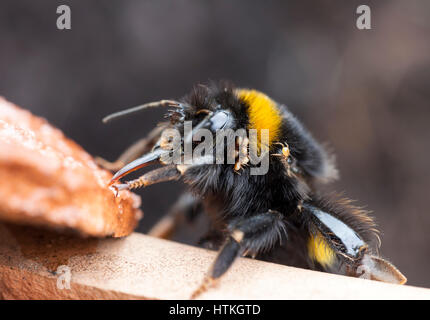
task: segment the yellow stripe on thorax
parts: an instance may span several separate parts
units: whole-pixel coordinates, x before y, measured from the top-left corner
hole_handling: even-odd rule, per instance
[[[235,92],[239,98],[248,105],[249,129],[256,129],[258,136],[258,148],[261,144],[261,129],[269,129],[269,146],[279,138],[282,118],[276,103],[265,94],[255,90],[245,89],[239,89]]]
[[[335,261],[336,255],[332,248],[329,245],[325,239],[321,234],[322,233],[318,233],[314,236],[312,234],[308,241],[308,253],[310,258],[316,261],[324,267],[331,266]]]

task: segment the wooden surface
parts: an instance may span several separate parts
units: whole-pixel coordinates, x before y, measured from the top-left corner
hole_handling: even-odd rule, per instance
[[[25,227],[6,225],[0,225],[0,298],[9,299],[188,299],[194,289],[198,287],[215,256],[213,252],[151,237],[135,233],[126,238],[116,239],[83,239]],[[204,299],[430,299],[430,289],[387,284],[374,281],[339,276],[242,258],[238,260],[217,286],[200,297]],[[71,274],[70,288],[59,289],[57,285],[61,272],[56,273],[62,267],[70,268]]]

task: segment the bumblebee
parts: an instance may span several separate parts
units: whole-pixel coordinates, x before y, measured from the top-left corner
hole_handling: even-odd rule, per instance
[[[149,103],[112,114],[105,118],[104,122],[153,107],[163,107],[167,109],[166,115],[167,121],[161,123],[145,138],[132,145],[118,160],[111,163],[99,158],[100,165],[112,170],[118,170],[111,180],[110,187],[118,191],[142,187],[161,182],[181,179],[188,185],[189,191],[179,199],[172,210],[151,230],[150,234],[168,239],[179,221],[185,217],[191,219],[203,212],[209,216],[210,228],[201,241],[202,246],[218,250],[218,254],[201,285],[193,294],[193,299],[207,289],[229,269],[237,257],[246,256],[267,261],[333,273],[394,283],[405,284],[406,278],[392,264],[379,256],[380,241],[374,221],[367,211],[353,205],[350,200],[334,195],[328,195],[319,191],[319,186],[336,178],[337,173],[332,156],[319,144],[285,105],[276,102],[263,93],[256,90],[239,88],[230,83],[222,82],[208,85],[196,85],[189,94],[179,100],[165,100]],[[179,142],[181,146],[190,141],[193,151],[201,142],[196,136],[197,129],[204,128],[214,134],[228,130],[256,131],[258,150],[262,153],[262,132],[267,129],[268,135],[264,145],[269,162],[266,174],[252,175],[252,169],[256,166],[246,157],[238,160],[238,154],[245,153],[250,148],[248,138],[240,137],[235,140],[235,159],[233,163],[217,162],[206,152],[200,157],[194,157],[191,162],[167,163],[162,156],[172,154],[172,148],[165,147],[171,142],[163,133],[173,129],[179,131]],[[160,167],[146,173],[134,180],[120,183],[120,179],[133,171],[155,163],[162,163]],[[190,122],[194,129],[186,134],[184,127],[186,122]],[[183,150],[179,160],[184,160]]]

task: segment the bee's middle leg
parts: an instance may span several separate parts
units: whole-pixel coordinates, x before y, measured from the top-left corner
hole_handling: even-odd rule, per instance
[[[264,251],[273,247],[276,242],[281,240],[286,230],[282,215],[278,212],[270,210],[268,212],[256,215],[246,218],[238,218],[231,222],[228,227],[229,233],[225,242],[221,248],[214,262],[202,284],[193,294],[191,298],[195,298],[207,289],[229,269],[238,256],[250,254],[254,256],[260,252]]]
[[[197,217],[203,210],[201,201],[195,196],[188,192],[182,194],[166,215],[154,225],[151,229],[148,234],[155,237],[166,239],[170,239],[171,237],[179,226],[184,223],[190,223],[194,222]]]

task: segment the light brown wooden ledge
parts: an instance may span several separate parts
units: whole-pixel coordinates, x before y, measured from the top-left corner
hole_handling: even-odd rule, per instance
[[[0,225],[0,298],[9,299],[188,299],[194,289],[198,287],[215,256],[214,252],[134,233],[128,237],[120,239],[82,239],[29,228],[6,225]],[[283,266],[249,259],[239,259],[217,286],[200,297],[204,299],[430,299],[430,289],[387,284],[374,281],[346,277]],[[67,265],[71,271],[71,289],[58,289],[55,271],[61,265]]]

